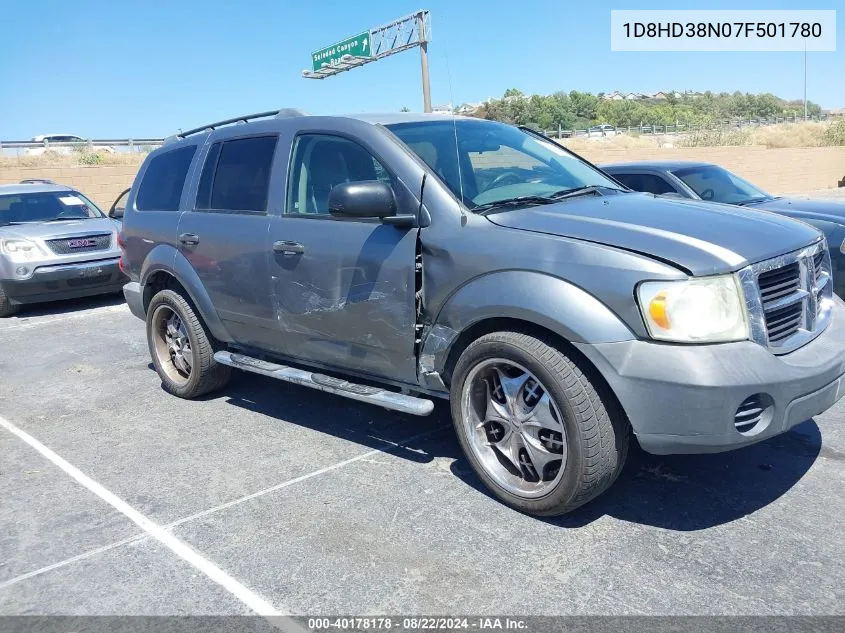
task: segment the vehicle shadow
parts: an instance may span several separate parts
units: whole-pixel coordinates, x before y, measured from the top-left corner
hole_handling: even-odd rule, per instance
[[[823,449],[820,432],[814,421],[809,420],[782,435],[748,447],[721,454],[658,456],[647,454],[633,442],[625,469],[611,489],[592,502],[568,515],[541,520],[562,528],[582,527],[604,516],[676,531],[702,530],[739,519],[772,503],[792,488],[810,468]],[[435,400],[435,412],[426,418],[406,415],[257,375],[235,371],[232,381],[222,392],[222,399],[229,404],[374,449],[385,451],[413,462],[427,463],[436,458],[452,459],[451,471],[458,479],[487,496],[493,497],[472,470],[455,437],[447,401]],[[207,398],[221,398],[220,392]]]
[[[17,313],[3,320],[3,322],[11,322],[44,316],[53,316],[72,313],[96,308],[114,306],[124,303],[123,293],[114,293],[74,299],[69,299],[52,302],[22,305]]]

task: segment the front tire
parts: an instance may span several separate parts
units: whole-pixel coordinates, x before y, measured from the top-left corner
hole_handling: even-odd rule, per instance
[[[504,331],[485,335],[469,345],[456,363],[451,384],[451,411],[459,441],[474,471],[498,498],[511,507],[533,515],[550,516],[565,514],[597,497],[611,486],[623,468],[629,444],[629,427],[624,415],[617,411],[610,396],[600,396],[601,387],[587,377],[577,363],[552,344],[524,333]]]
[[[1,285],[0,288],[0,318],[8,317],[13,315],[19,310],[19,306],[11,304],[9,299]]]
[[[213,356],[219,345],[211,335],[189,301],[176,291],[166,289],[157,293],[152,299],[147,309],[146,327],[148,343],[152,359],[165,391],[182,398],[196,398],[220,388],[228,382],[231,372],[229,367],[216,362]]]

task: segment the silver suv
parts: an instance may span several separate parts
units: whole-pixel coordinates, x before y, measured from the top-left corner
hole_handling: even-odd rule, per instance
[[[823,236],[811,226],[781,216],[710,203],[669,200],[629,190],[576,155],[537,133],[489,121],[437,115],[307,116],[287,111],[225,121],[181,134],[147,156],[128,195],[123,222],[124,264],[131,281],[123,290],[132,313],[145,321],[150,354],[166,391],[189,399],[225,386],[231,367],[419,416],[432,412],[434,398],[448,399],[458,439],[477,474],[501,500],[525,512],[546,515],[565,513],[597,496],[615,480],[625,462],[631,431],[645,450],[658,454],[724,451],[772,437],[825,410],[845,394],[845,304],[831,293],[831,268]]]
[[[119,268],[120,249],[117,243],[118,224],[104,215],[93,202],[73,188],[44,182],[33,182],[17,185],[0,185],[0,317],[6,317],[16,312],[21,304],[42,302],[107,293],[119,292],[126,280]]]

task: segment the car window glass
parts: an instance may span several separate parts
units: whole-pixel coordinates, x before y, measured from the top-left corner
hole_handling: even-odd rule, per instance
[[[243,138],[223,142],[219,150],[208,202],[209,209],[239,212],[266,213],[271,169],[278,136],[263,136],[261,137]],[[201,176],[200,189],[209,165],[208,160]],[[198,196],[197,205],[206,202],[200,199],[202,193]]]
[[[659,176],[651,174],[618,174],[611,174],[617,179],[630,188],[636,191],[652,193],[658,195],[668,193],[676,193],[676,191],[666,180]]]
[[[391,176],[381,163],[359,144],[344,138],[325,135],[303,135],[297,138],[289,179],[286,214],[327,215],[329,194],[334,186],[344,183],[377,180],[391,185]]]
[[[151,159],[138,190],[136,205],[138,210],[177,211],[178,209],[187,174],[196,149],[194,144],[169,151],[158,155]]]
[[[771,196],[767,193],[735,175],[720,167],[713,165],[703,165],[674,171],[675,175],[688,185],[701,199],[730,204],[737,204],[753,199],[763,199]]]
[[[115,209],[121,209],[121,210],[125,209],[127,197],[128,197],[129,189],[120,195],[113,205]]]
[[[214,174],[220,153],[221,143],[217,142],[212,145],[206,158],[198,187],[195,209],[206,209],[210,208],[211,191]]]

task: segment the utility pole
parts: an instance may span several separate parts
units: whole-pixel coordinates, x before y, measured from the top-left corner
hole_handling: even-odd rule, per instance
[[[423,102],[424,113],[428,113],[432,112],[430,93],[430,88],[428,64],[427,49],[427,40],[425,30],[424,14],[420,12],[417,16],[417,25],[419,30],[420,52],[422,80]]]
[[[804,118],[805,122],[808,118],[807,103],[807,44],[805,38],[804,43],[805,47],[804,54]]]

